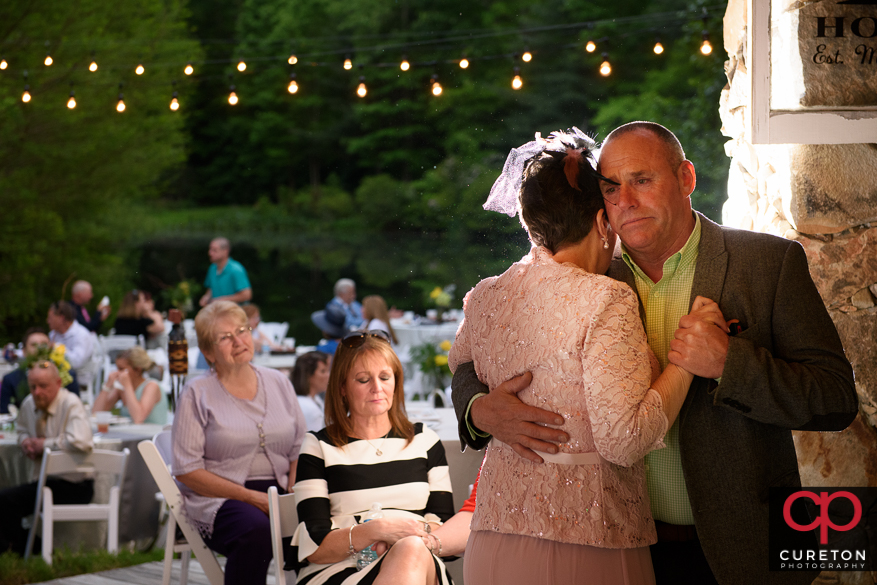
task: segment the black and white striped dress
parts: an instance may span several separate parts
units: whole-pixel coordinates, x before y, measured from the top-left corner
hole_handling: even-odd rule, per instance
[[[329,440],[325,430],[307,433],[300,452],[296,475],[295,496],[300,523],[286,556],[287,569],[294,568],[295,560],[299,562],[297,583],[301,585],[343,585],[372,583],[378,574],[383,556],[361,572],[357,572],[353,557],[328,565],[309,564],[305,559],[313,553],[331,530],[347,529],[355,522],[359,522],[375,502],[381,503],[385,517],[408,517],[421,520],[428,514],[434,514],[444,522],[454,514],[451,482],[444,450],[437,433],[416,422],[413,441],[407,445],[404,438],[391,433],[383,442],[352,439],[342,448],[335,447]],[[439,582],[445,585],[452,583],[441,560],[434,556]],[[376,446],[383,455],[376,455]]]

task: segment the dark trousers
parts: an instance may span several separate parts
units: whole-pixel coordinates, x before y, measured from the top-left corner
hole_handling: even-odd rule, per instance
[[[265,583],[269,566],[273,556],[268,515],[254,506],[237,500],[227,500],[220,508],[215,518],[212,536],[204,541],[209,548],[227,557],[224,582],[227,585]],[[255,480],[244,483],[246,488],[257,491],[266,492],[270,486],[276,486],[281,494],[285,493],[275,480]]]
[[[651,557],[657,585],[718,585],[704,554],[699,539],[695,533],[690,536],[682,535],[683,531],[673,530],[674,526],[655,522],[658,529],[658,542],[650,547]]]
[[[37,481],[10,488],[0,491],[0,552],[11,550],[23,557],[27,543],[28,531],[22,528],[22,519],[33,513],[37,494]],[[48,478],[46,484],[52,490],[54,503],[63,505],[74,504],[86,504],[91,502],[94,491],[94,481],[71,482],[58,478]]]

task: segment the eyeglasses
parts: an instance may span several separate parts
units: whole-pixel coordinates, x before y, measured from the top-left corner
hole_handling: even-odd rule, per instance
[[[248,326],[242,326],[234,331],[226,333],[217,338],[215,342],[217,346],[221,346],[226,345],[231,342],[233,338],[238,338],[252,333],[252,329]]]
[[[380,339],[388,343],[390,343],[389,335],[383,330],[368,330],[370,331],[352,333],[341,339],[341,343],[344,347],[351,348],[355,348],[361,346],[367,338],[372,337]]]

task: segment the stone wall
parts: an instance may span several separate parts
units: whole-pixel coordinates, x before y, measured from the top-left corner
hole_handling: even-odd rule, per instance
[[[747,17],[745,0],[730,0],[724,22],[724,45],[729,57],[725,69],[729,81],[721,97],[722,132],[731,139],[726,144],[726,152],[730,158],[729,197],[722,214],[725,225],[774,234],[801,242],[806,252],[813,278],[834,321],[854,369],[860,402],[860,415],[849,429],[839,433],[795,432],[795,441],[802,481],[807,486],[877,486],[877,304],[877,144],[819,145],[754,145],[746,142],[744,129],[748,119],[749,72],[745,57]],[[815,583],[861,584],[877,582],[877,573],[823,573]]]

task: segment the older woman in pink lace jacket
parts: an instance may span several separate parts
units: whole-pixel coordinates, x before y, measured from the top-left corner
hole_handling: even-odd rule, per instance
[[[584,137],[563,134],[541,144],[545,150],[526,162],[519,198],[521,218],[535,247],[501,276],[484,279],[464,300],[465,317],[449,356],[451,368],[471,360],[481,381],[491,387],[529,370],[533,382],[518,396],[526,403],[562,414],[570,440],[557,454],[539,453],[545,463],[538,464],[518,456],[510,447],[493,439],[488,448],[465,560],[465,582],[484,584],[585,582],[592,583],[654,583],[648,545],[657,541],[646,492],[642,455],[663,445],[662,439],[678,413],[693,376],[672,365],[657,379],[657,361],[651,355],[639,315],[637,296],[626,284],[605,277],[617,238],[607,223],[603,201]]]

